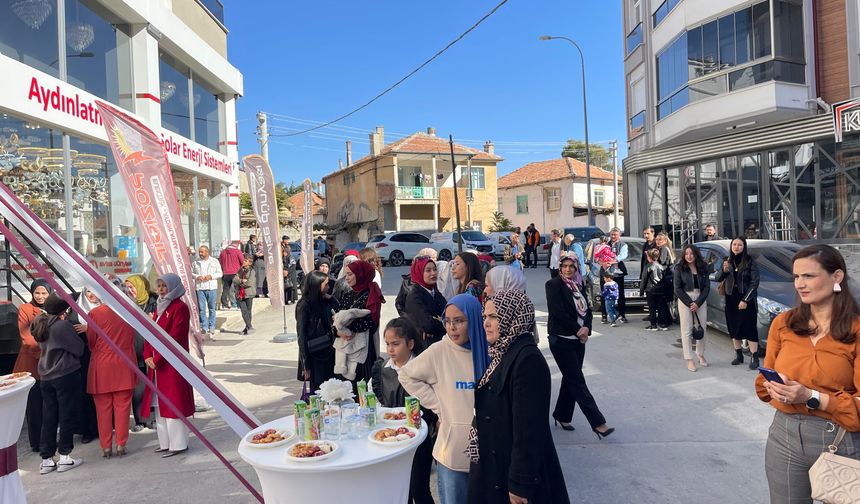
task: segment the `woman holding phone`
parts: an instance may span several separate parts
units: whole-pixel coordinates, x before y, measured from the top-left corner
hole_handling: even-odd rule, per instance
[[[793,259],[794,285],[800,301],[793,309],[777,316],[770,326],[764,367],[775,370],[779,375],[764,371],[756,379],[756,393],[762,401],[770,403],[776,410],[769,432],[765,454],[765,467],[772,504],[812,503],[809,469],[830,444],[839,444],[836,454],[860,460],[860,359],[856,358],[860,350],[860,308],[851,293],[845,261],[839,251],[827,245],[812,245],[797,252]],[[837,436],[844,436],[841,442],[836,442]]]
[[[757,322],[757,291],[759,284],[759,271],[756,263],[748,252],[747,243],[744,237],[738,236],[732,240],[730,247],[730,253],[716,273],[716,280],[722,282],[720,291],[725,297],[725,315],[726,321],[735,351],[735,358],[730,364],[739,365],[743,363],[744,359],[741,347],[741,340],[748,339],[751,355],[751,360],[748,368],[754,370],[759,366]]]

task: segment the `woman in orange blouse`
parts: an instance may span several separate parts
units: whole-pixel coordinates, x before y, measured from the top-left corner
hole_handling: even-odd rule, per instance
[[[36,316],[44,312],[44,303],[53,289],[45,279],[36,279],[30,286],[31,302],[19,306],[18,319],[19,332],[22,341],[19,353],[14,366],[13,372],[30,372],[36,383],[29,392],[26,410],[26,416],[29,440],[32,451],[39,452],[40,448],[40,436],[42,424],[42,400],[40,382],[40,376],[37,368],[41,353],[39,345],[31,335],[30,326]]]
[[[818,457],[835,439],[840,426],[848,432],[837,450],[840,455],[860,459],[860,334],[860,308],[851,293],[844,259],[838,251],[828,245],[813,245],[800,250],[793,258],[794,283],[800,302],[794,309],[780,315],[772,322],[769,332],[764,367],[776,370],[784,383],[768,381],[760,374],[756,380],[756,392],[760,399],[771,404],[777,410],[769,432],[765,456],[765,466],[772,504],[789,504],[812,503],[808,471]]]

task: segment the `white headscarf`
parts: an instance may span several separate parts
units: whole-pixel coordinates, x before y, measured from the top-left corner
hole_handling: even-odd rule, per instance
[[[186,293],[186,289],[182,284],[180,277],[173,273],[168,273],[156,279],[163,281],[167,287],[167,294],[163,296],[159,296],[157,300],[157,313],[160,316],[173,300],[181,297]]]
[[[455,296],[459,287],[459,281],[453,277],[452,271],[453,261],[437,261],[437,282],[436,286],[438,291],[448,300]]]
[[[97,302],[91,302],[87,297],[87,293],[90,292],[88,288],[84,287],[81,292],[78,300],[78,304],[84,312],[88,314],[94,309],[102,304],[101,300],[96,297],[98,299]]]
[[[343,262],[337,278],[339,280],[345,277],[348,265],[355,261],[360,260],[358,257],[351,255],[343,257]]]
[[[485,282],[490,284],[495,293],[507,290],[517,290],[522,292],[526,292],[526,280],[522,270],[508,265],[499,265],[490,269],[487,273],[485,278]]]

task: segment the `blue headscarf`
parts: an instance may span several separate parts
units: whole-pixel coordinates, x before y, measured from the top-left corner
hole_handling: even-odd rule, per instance
[[[480,380],[489,365],[490,361],[485,331],[483,327],[482,307],[480,302],[473,295],[464,293],[454,296],[445,307],[453,305],[458,308],[467,317],[467,329],[469,340],[463,347],[471,350],[473,365],[475,376],[475,381]]]

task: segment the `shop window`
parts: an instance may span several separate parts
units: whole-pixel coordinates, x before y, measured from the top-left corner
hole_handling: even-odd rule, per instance
[[[699,203],[698,209],[700,229],[709,224],[719,225],[718,219],[719,215],[719,160],[702,162],[698,167]],[[722,229],[718,229],[718,234],[722,232]]]
[[[484,167],[471,167],[471,189],[485,189],[485,171]]]
[[[846,239],[855,240],[860,239],[860,139],[856,138],[845,139],[840,145],[829,142],[820,144],[819,153],[819,188],[821,196],[820,205],[820,227],[817,238],[822,239]]]
[[[517,214],[529,214],[528,205],[528,195],[517,195],[516,198],[516,210]]]
[[[546,211],[559,211],[561,208],[561,192],[560,188],[546,188]]]
[[[192,86],[193,92],[194,127],[194,140],[198,143],[207,147],[218,152],[220,139],[219,116],[219,102],[218,98],[212,90],[195,76]]]
[[[654,170],[644,173],[645,184],[643,184],[644,200],[646,204],[643,210],[644,214],[644,225],[654,226],[656,230],[662,229],[665,217],[664,180],[664,173],[662,169],[660,170]]]
[[[159,73],[162,127],[187,138],[191,139],[190,102],[188,97],[190,81],[188,69],[182,66],[167,53],[161,52],[159,56]]]
[[[56,0],[46,0],[41,2],[9,1],[0,3],[0,53],[55,77],[59,77],[59,57],[57,31],[57,15]]]

